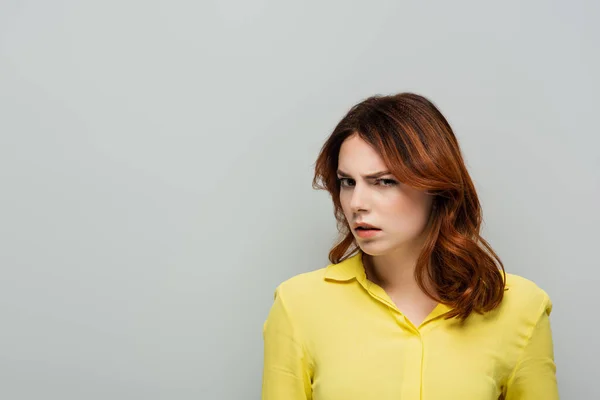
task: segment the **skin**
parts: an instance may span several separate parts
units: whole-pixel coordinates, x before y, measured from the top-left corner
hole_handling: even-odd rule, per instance
[[[338,165],[338,179],[340,179],[340,200],[344,214],[351,228],[358,222],[364,222],[381,229],[373,238],[361,238],[354,229],[351,229],[356,241],[362,251],[368,255],[365,267],[368,279],[382,287],[405,316],[417,327],[438,304],[426,295],[418,286],[414,277],[416,262],[429,229],[429,219],[432,207],[433,196],[399,182],[391,173],[375,178],[366,178],[366,175],[389,170],[377,151],[355,133],[345,140],[340,149]]]

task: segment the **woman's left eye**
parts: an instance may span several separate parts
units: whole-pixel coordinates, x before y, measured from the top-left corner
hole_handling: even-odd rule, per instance
[[[377,181],[380,185],[385,186],[393,186],[397,184],[398,183],[394,180],[390,179],[380,179]]]

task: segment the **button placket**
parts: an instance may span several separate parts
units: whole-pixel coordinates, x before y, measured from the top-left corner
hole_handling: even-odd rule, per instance
[[[418,332],[409,338],[409,344],[406,349],[405,360],[404,375],[403,379],[405,383],[402,392],[401,398],[404,400],[421,400],[422,373],[423,357],[423,342],[422,337]]]

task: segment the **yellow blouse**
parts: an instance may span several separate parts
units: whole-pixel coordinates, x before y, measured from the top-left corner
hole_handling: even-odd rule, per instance
[[[262,391],[262,400],[496,400],[503,397],[507,400],[554,400],[559,398],[556,379],[552,337],[549,319],[552,304],[546,292],[527,279],[507,273],[505,297],[498,308],[483,315],[472,313],[463,325],[455,318],[446,321],[443,316],[450,308],[440,303],[419,326],[415,327],[398,309],[384,290],[366,278],[360,252],[345,260],[318,270],[298,275],[284,282],[276,288],[274,301],[264,325],[264,361]]]

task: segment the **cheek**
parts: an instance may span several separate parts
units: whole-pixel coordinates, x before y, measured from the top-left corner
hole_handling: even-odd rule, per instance
[[[345,194],[340,194],[339,198],[342,209],[343,212],[346,218],[346,219],[350,219],[352,217],[350,209],[350,205],[348,196],[343,195]]]
[[[341,205],[345,212],[347,210],[348,202],[348,200],[346,194],[342,191],[341,191],[339,196],[339,200]]]
[[[388,220],[392,221],[404,231],[409,230],[419,230],[427,223],[429,214],[426,203],[420,202],[416,202],[412,199],[399,195],[382,205],[382,210],[384,209]]]

